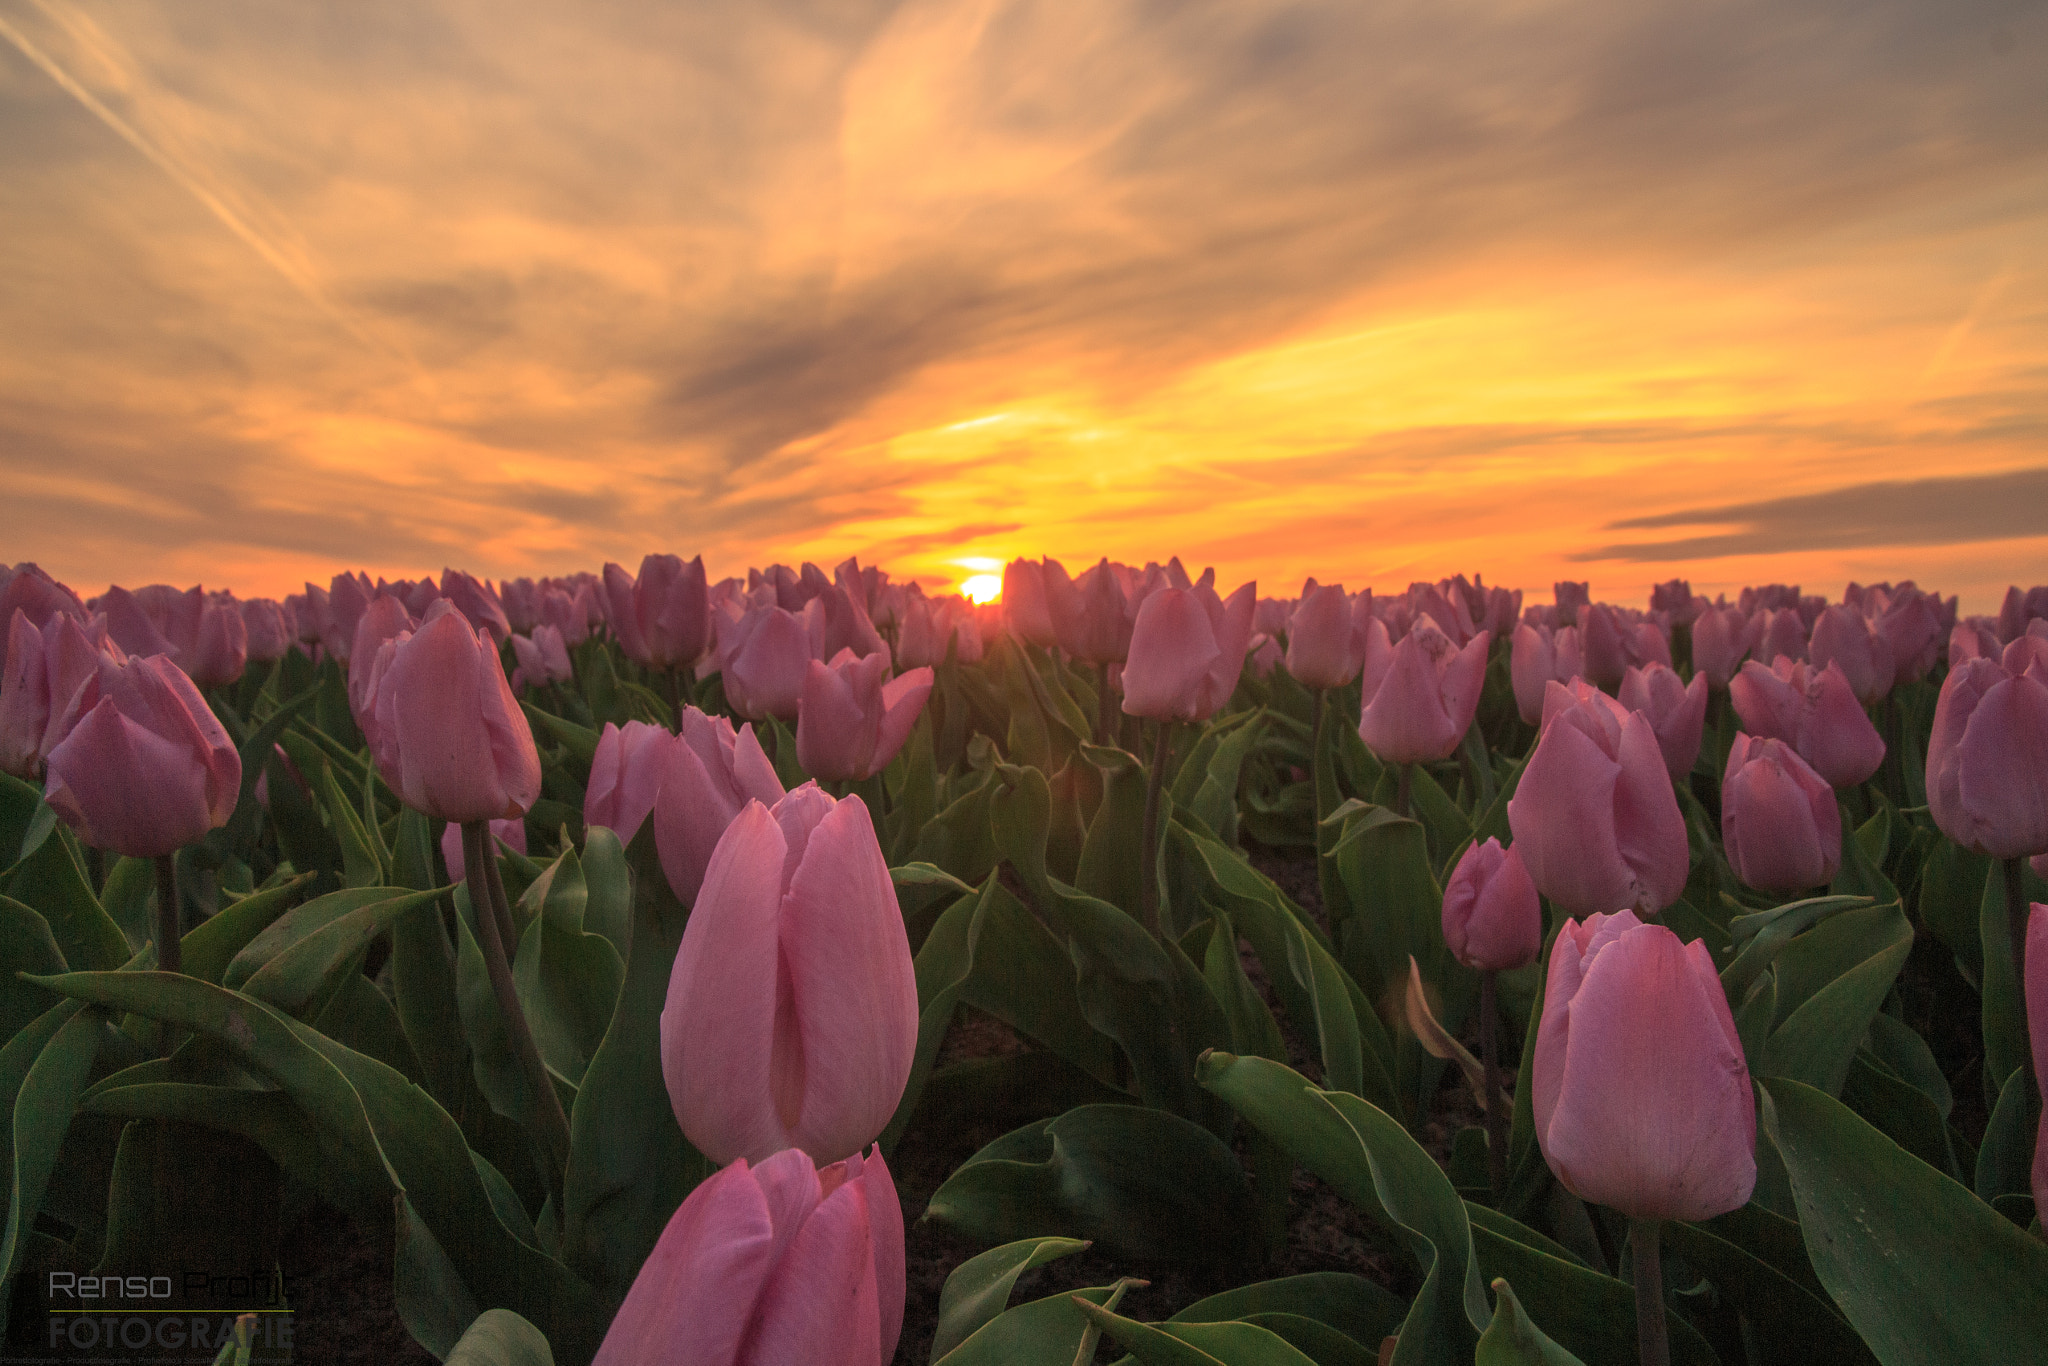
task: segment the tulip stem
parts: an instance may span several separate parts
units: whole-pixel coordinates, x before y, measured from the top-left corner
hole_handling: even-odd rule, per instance
[[[512,924],[486,820],[462,823],[466,879],[488,977],[515,1054],[535,1096],[535,1108],[548,1158],[547,1183],[560,1208],[562,1175],[569,1151],[569,1125],[551,1080],[542,1061],[527,1018],[519,1002],[506,950]]]
[[[1413,764],[1404,762],[1398,765],[1398,772],[1394,806],[1396,814],[1404,818],[1411,817],[1411,797],[1413,777]]]
[[[1479,1021],[1485,1090],[1485,1118],[1488,1152],[1489,1184],[1496,1209],[1503,1203],[1507,1184],[1506,1155],[1508,1140],[1508,1116],[1503,1100],[1502,1078],[1497,1040],[1498,1013],[1495,969],[1481,971]]]
[[[1660,1248],[1661,1221],[1652,1219],[1630,1219],[1630,1232],[1641,1366],[1669,1366],[1669,1348],[1662,1280]]]
[[[2024,889],[2024,878],[2027,860],[2023,855],[2004,859],[2002,870],[2005,896],[2007,925],[2015,984],[2021,999],[2025,996],[2027,923],[2029,918],[2029,908]],[[2031,1079],[2034,1075],[2029,1031],[2021,1029],[2018,1033],[2022,1051],[2020,1071],[2023,1077]]]
[[[157,908],[157,966],[160,971],[182,972],[182,929],[174,852],[157,856],[156,863],[158,903]]]
[[[1141,893],[1141,924],[1156,938],[1160,932],[1158,905],[1157,869],[1159,808],[1165,768],[1170,757],[1170,744],[1174,721],[1162,718],[1159,724],[1152,765],[1148,780],[1142,840]]]
[[[1110,743],[1112,720],[1112,694],[1109,677],[1109,664],[1104,662],[1097,665],[1098,702],[1094,742],[1099,745],[1106,745]]]

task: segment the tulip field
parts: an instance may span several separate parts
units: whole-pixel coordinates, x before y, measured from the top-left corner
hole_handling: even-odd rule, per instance
[[[375,1247],[395,1320],[425,1354],[464,1366],[1077,1366],[2048,1363],[2048,1128],[2048,588],[2012,589],[1993,616],[1903,582],[1820,597],[1772,584],[1709,600],[1676,580],[1625,606],[1561,582],[1546,601],[1458,576],[1388,595],[1310,583],[1283,599],[1165,566],[1013,561],[993,603],[930,594],[852,561],[710,581],[702,561],[650,554],[638,567],[536,581],[334,579],[279,602],[156,585],[83,597],[31,564],[0,570],[0,1303],[8,1362],[338,1360],[280,1270],[309,1211]]]

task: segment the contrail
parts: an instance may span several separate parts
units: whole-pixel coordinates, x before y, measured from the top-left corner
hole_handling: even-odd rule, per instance
[[[302,297],[366,348],[418,370],[418,362],[367,331],[326,298],[314,280],[249,225],[219,196],[117,114],[4,17],[0,15],[0,35],[111,130],[175,182],[195,197],[218,221],[281,275]]]

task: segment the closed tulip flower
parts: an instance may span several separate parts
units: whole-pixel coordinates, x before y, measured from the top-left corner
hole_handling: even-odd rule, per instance
[[[1883,636],[1891,650],[1895,665],[1895,682],[1901,684],[1914,682],[1925,676],[1937,660],[1946,637],[1938,598],[1924,593],[1909,581],[1901,584],[1874,604],[1866,603],[1865,612],[1870,616],[1872,605],[1876,607],[1871,626]]]
[[[1526,724],[1535,725],[1540,722],[1547,685],[1551,682],[1567,683],[1584,675],[1577,628],[1569,625],[1555,630],[1543,624],[1521,623],[1514,628],[1511,644],[1510,675],[1518,713]]]
[[[44,635],[21,608],[16,608],[9,624],[4,670],[0,672],[0,770],[22,778],[38,777],[42,766],[42,740],[50,718],[51,703],[48,672],[45,660]]]
[[[1340,687],[1359,675],[1364,665],[1369,614],[1358,612],[1341,585],[1323,585],[1307,590],[1286,621],[1286,661],[1289,672],[1306,687],[1317,689]]]
[[[1790,893],[1823,886],[1832,881],[1841,864],[1842,836],[1839,809],[1831,786],[1782,741],[1737,734],[1722,782],[1722,829],[1729,862],[1744,884],[1764,891]]]
[[[1837,788],[1853,787],[1869,778],[1882,762],[1886,747],[1836,662],[1819,669],[1780,656],[1770,669],[1750,660],[1731,683],[1731,702],[1746,731],[1754,735],[1786,741],[1819,774]]]
[[[73,590],[51,578],[34,563],[23,562],[10,568],[0,562],[0,621],[11,621],[14,611],[22,610],[37,629],[44,628],[55,615],[67,615],[83,623],[90,615]],[[4,638],[0,638],[0,647],[4,647]]]
[[[48,755],[45,798],[87,844],[132,857],[151,858],[170,853],[228,822],[238,799],[242,768],[236,749],[192,681],[164,655],[119,661],[104,656],[69,707],[75,719]]]
[[[811,636],[802,618],[784,608],[754,607],[736,619],[721,624],[719,644],[724,691],[735,711],[748,718],[761,719],[772,716],[789,722],[797,719],[809,662],[813,659]]]
[[[675,738],[656,730],[662,743],[647,742],[636,757],[630,736],[625,743],[626,787],[621,807],[628,819],[638,807],[636,764],[653,761],[658,798],[651,796],[658,854],[671,888],[685,905],[694,904],[712,856],[728,825],[751,800],[773,807],[785,792],[749,723],[735,731],[730,721],[686,706]],[[620,828],[622,840],[631,836]]]
[[[1047,561],[1044,572],[1047,607],[1061,647],[1072,658],[1098,664],[1125,662],[1131,646],[1138,604],[1129,599],[1120,578],[1106,558],[1085,573],[1073,580],[1057,562]]]
[[[1569,914],[1586,915],[1608,906],[1653,915],[1679,899],[1690,866],[1687,833],[1651,722],[1581,681],[1570,686],[1550,684],[1541,735],[1507,808],[1514,843],[1538,889]]]
[[[1391,650],[1383,649],[1384,636],[1374,633],[1364,667],[1359,735],[1381,762],[1400,764],[1445,759],[1455,752],[1476,715],[1491,637],[1482,631],[1459,650],[1426,613]]]
[[[1627,670],[1618,695],[1623,706],[1642,713],[1651,723],[1673,781],[1682,780],[1692,768],[1701,746],[1708,693],[1705,675],[1696,674],[1689,686],[1667,665],[1652,663]]]
[[[2048,1095],[2048,906],[2032,902],[2029,912],[2024,953],[2024,992],[2032,1059],[2038,1091]],[[2031,1171],[2031,1186],[2038,1209],[2048,1209],[2048,1107],[2044,1107],[2039,1121]]]
[[[710,627],[707,578],[701,555],[686,563],[673,554],[651,554],[644,557],[637,578],[615,563],[604,566],[604,584],[609,600],[609,617],[614,635],[629,657],[649,667],[668,669],[688,665],[704,651]]]
[[[446,826],[441,842],[441,849],[451,883],[464,882],[466,871],[460,826],[452,823]],[[524,819],[519,818],[490,821],[488,829],[493,841],[500,842],[522,855],[528,852]],[[497,846],[494,842],[490,847],[495,851]]]
[[[1958,622],[1949,632],[1947,650],[1948,664],[1951,672],[1965,660],[1973,658],[2000,659],[2003,650],[1994,625],[1979,616]]]
[[[1614,609],[1604,604],[1590,603],[1578,608],[1577,618],[1583,661],[1584,677],[1597,686],[1610,689],[1619,685],[1629,661],[1625,638],[1626,629]]]
[[[1745,1206],[1755,1186],[1756,1103],[1724,988],[1703,943],[1683,944],[1674,933],[1625,911],[1566,922],[1553,947],[1532,1067],[1532,1097],[1538,1145],[1559,1181],[1582,1199],[1612,1208],[1633,1219],[1705,1220]]]
[[[1961,846],[2002,860],[2048,852],[2048,640],[2022,635],[2006,647],[2000,659],[1968,659],[1948,674],[1941,689],[1927,752],[1926,785],[1931,813],[1944,834]]]
[[[380,593],[361,613],[352,642],[347,669],[347,695],[352,713],[374,756],[378,750],[375,709],[376,705],[376,676],[381,664],[388,665],[390,657],[381,653],[381,648],[387,641],[417,628],[418,623],[398,596]]]
[[[917,987],[901,911],[865,805],[856,796],[836,801],[808,783],[769,808],[751,801],[724,832],[710,861],[678,949],[661,1023],[662,1067],[681,1129],[712,1161],[759,1160],[792,1146],[825,1163],[859,1153],[881,1133],[897,1106],[910,1072],[918,1031]]]
[[[375,676],[375,757],[386,782],[407,804],[430,816],[458,823],[523,816],[540,794],[540,766],[530,728],[510,690],[492,637],[473,629],[450,601],[435,601],[417,631],[401,633],[379,646],[379,655],[390,654]]]
[[[796,735],[797,760],[812,777],[825,781],[863,781],[884,769],[904,744],[922,711],[933,684],[933,671],[927,665],[886,680],[889,661],[886,651],[857,659],[850,650],[842,650],[829,665],[813,660],[809,662]]]
[[[505,609],[498,595],[486,584],[466,572],[445,567],[435,596],[445,598],[452,602],[474,629],[489,633],[495,643],[504,643],[513,633]],[[413,610],[424,612],[428,604],[422,601]],[[431,592],[434,585],[427,583],[421,586]]]
[[[513,635],[511,641],[517,663],[511,684],[515,692],[553,682],[567,682],[573,678],[573,670],[560,632],[552,626],[542,625],[534,628],[531,636]]]
[[[1544,929],[1539,895],[1518,852],[1511,846],[1504,849],[1496,837],[1468,847],[1444,887],[1442,925],[1447,946],[1459,962],[1478,971],[1507,971],[1534,961],[1541,955]]]
[[[879,1149],[819,1168],[803,1153],[790,1148],[756,1162],[738,1159],[694,1188],[671,1218],[629,1290],[593,1362],[598,1366],[889,1366],[900,1335],[907,1287],[901,1204]]]
[[[622,843],[630,844],[655,804],[662,785],[667,747],[678,741],[675,735],[663,728],[632,720],[622,728],[608,721],[602,729],[594,754],[584,804],[585,826],[602,826],[615,831]]]
[[[1725,691],[1744,659],[1760,638],[1761,624],[1735,607],[1705,609],[1695,620],[1692,629],[1692,664],[1696,675],[1704,675],[1712,688]]]
[[[1832,662],[1841,668],[1859,702],[1871,706],[1891,691],[1897,669],[1889,640],[1874,629],[1858,610],[1838,603],[1827,608],[1816,621],[1809,641],[1808,658],[1813,668],[1822,668]]]
[[[1144,600],[1129,642],[1129,659],[1122,671],[1123,709],[1127,714],[1176,721],[1202,721],[1214,715],[1236,690],[1249,646],[1256,595],[1255,585],[1248,582],[1223,601],[1208,587],[1163,588]]]
[[[1006,564],[1003,575],[1002,606],[1009,631],[1024,642],[1044,648],[1052,648],[1058,645],[1058,636],[1047,606],[1044,582],[1045,565],[1020,558]]]
[[[1807,657],[1808,628],[1797,610],[1788,607],[1759,613],[1752,623],[1752,630],[1756,633],[1757,643],[1752,652],[1755,661],[1770,667],[1780,657],[1803,662]]]
[[[251,599],[239,604],[243,620],[248,661],[270,663],[282,658],[290,649],[296,638],[296,628],[288,619],[281,604],[271,599]]]

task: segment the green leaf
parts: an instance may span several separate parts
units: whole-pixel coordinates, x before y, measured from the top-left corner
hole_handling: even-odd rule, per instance
[[[1382,1339],[1397,1332],[1409,1306],[1377,1283],[1349,1273],[1316,1272],[1249,1284],[1207,1297],[1174,1314],[1170,1322],[1219,1322],[1282,1314],[1321,1322],[1356,1342],[1376,1349]]]
[[[55,812],[43,802],[41,792],[36,786],[10,774],[0,773],[0,870],[9,869],[23,857],[35,850],[54,827],[56,820]]]
[[[554,1366],[554,1358],[545,1336],[527,1320],[509,1309],[491,1308],[478,1315],[444,1359],[446,1366]]]
[[[604,936],[612,945],[622,964],[630,954],[634,908],[632,871],[626,850],[615,831],[601,825],[587,828],[580,862],[587,892],[583,916],[583,931]]]
[[[1910,952],[1913,933],[1895,902],[1840,914],[1793,940],[1778,956],[1774,965],[1779,991],[1778,1009],[1782,1019],[1767,1041],[1760,1075],[1782,1076],[1808,1083],[1833,1095],[1839,1094],[1853,1057]]]
[[[1712,1281],[1718,1294],[1755,1327],[1756,1333],[1784,1358],[1816,1366],[1853,1366],[1870,1361],[1868,1350],[1808,1272],[1798,1280],[1784,1273],[1763,1256],[1731,1237],[1741,1222],[1716,1220],[1703,1225],[1670,1220],[1662,1225],[1663,1242],[1689,1266]],[[1792,1254],[1805,1267],[1805,1253],[1797,1244],[1797,1227],[1791,1226]],[[1774,1218],[1752,1205],[1752,1218]]]
[[[521,708],[527,718],[555,741],[565,746],[571,756],[586,773],[593,760],[602,730],[586,727],[544,711],[527,702],[521,702]],[[598,710],[593,704],[593,712]]]
[[[1132,916],[1138,914],[1141,895],[1140,852],[1148,772],[1137,757],[1114,747],[1085,745],[1081,751],[1102,776],[1104,796],[1086,835],[1075,881],[1077,891],[1115,906]]]
[[[1003,1135],[961,1165],[931,1198],[925,1217],[966,1237],[994,1245],[1034,1233],[1091,1240],[1122,1255],[1180,1261],[1226,1260],[1246,1253],[1241,1231],[1257,1218],[1251,1192],[1235,1156],[1207,1130],[1168,1112],[1128,1105],[1088,1105]]]
[[[516,949],[513,973],[517,991],[545,1065],[574,1083],[579,1083],[613,1016],[625,967],[611,941],[603,935],[584,932],[584,914],[589,898],[580,860],[573,849],[565,849],[529,887],[521,902],[530,919]]]
[[[86,877],[76,838],[68,828],[59,826],[0,880],[0,893],[34,909],[44,918],[68,966],[84,970],[115,970],[131,956],[124,935],[102,907]]]
[[[1506,1279],[1498,1277],[1492,1281],[1496,1302],[1492,1319],[1476,1346],[1475,1366],[1583,1366],[1579,1359],[1556,1344],[1526,1316]]]
[[[395,1211],[394,1289],[396,1306],[402,1322],[415,1340],[444,1362],[482,1311],[476,1295],[402,1190],[394,1198]]]
[[[1145,1283],[1126,1279],[1111,1285],[1052,1295],[1006,1310],[943,1357],[933,1358],[933,1366],[1066,1366],[1093,1361],[1100,1330],[1089,1322],[1075,1303],[1076,1298],[1112,1309],[1132,1285]]]
[[[423,912],[447,894],[448,888],[394,895],[391,888],[374,889],[382,898],[349,910],[291,941],[236,985],[244,993],[308,1022],[318,1016],[349,974],[359,974],[361,959],[372,941],[405,915]],[[229,962],[228,976],[232,978],[241,956]]]
[[[1136,1322],[1082,1300],[1075,1305],[1088,1319],[1147,1366],[1317,1366],[1314,1360],[1268,1329],[1244,1322],[1153,1325]]]
[[[1978,1198],[1988,1203],[2003,1195],[2031,1194],[2031,1166],[2038,1129],[2035,1117],[2035,1103],[2026,1069],[2015,1068],[2001,1088],[1978,1151],[1973,1185]]]
[[[315,875],[306,872],[247,896],[186,932],[181,940],[182,966],[184,973],[218,985],[231,962],[282,915]]]
[[[920,862],[913,862],[889,868],[892,883],[897,886],[931,886],[947,888],[964,895],[976,895],[976,888],[933,864]]]
[[[156,865],[153,859],[122,857],[115,862],[99,892],[99,898],[108,915],[122,931],[131,954],[155,938],[154,910],[156,886]]]
[[[47,923],[38,912],[10,898],[0,896],[0,1043],[10,1039],[50,1008],[54,1000],[48,992],[16,977],[16,973],[49,974],[65,972],[67,965]]]
[[[1884,1366],[1945,1366],[1949,1363],[2048,1360],[2048,1246],[2022,1232],[1954,1181],[1906,1153],[1839,1102],[1796,1081],[1766,1079],[1760,1120],[1789,1172],[1814,1270],[1844,1314]]]
[[[1962,976],[1975,988],[1983,981],[1982,941],[1979,932],[1979,916],[1994,863],[1988,857],[1965,850],[1945,838],[1938,839],[1922,866],[1915,908],[1923,923],[1948,947]]]
[[[339,842],[343,859],[344,885],[348,887],[365,887],[383,884],[384,878],[382,861],[358,810],[336,780],[335,766],[329,765],[322,769],[319,789],[332,831]]]
[[[941,1358],[1005,1310],[1019,1275],[1091,1246],[1087,1241],[1053,1237],[1032,1237],[993,1248],[962,1263],[949,1274],[941,1292],[938,1310],[938,1322],[930,1353],[933,1360]]]
[[[10,1100],[11,1128],[8,1152],[10,1191],[4,1235],[0,1237],[0,1283],[10,1282],[20,1262],[75,1108],[97,1054],[104,1017],[98,1011],[63,1011],[61,1005],[42,1018],[55,1028],[26,1030],[0,1052],[0,1093]],[[12,1084],[14,1074],[22,1076],[18,1086]]]

